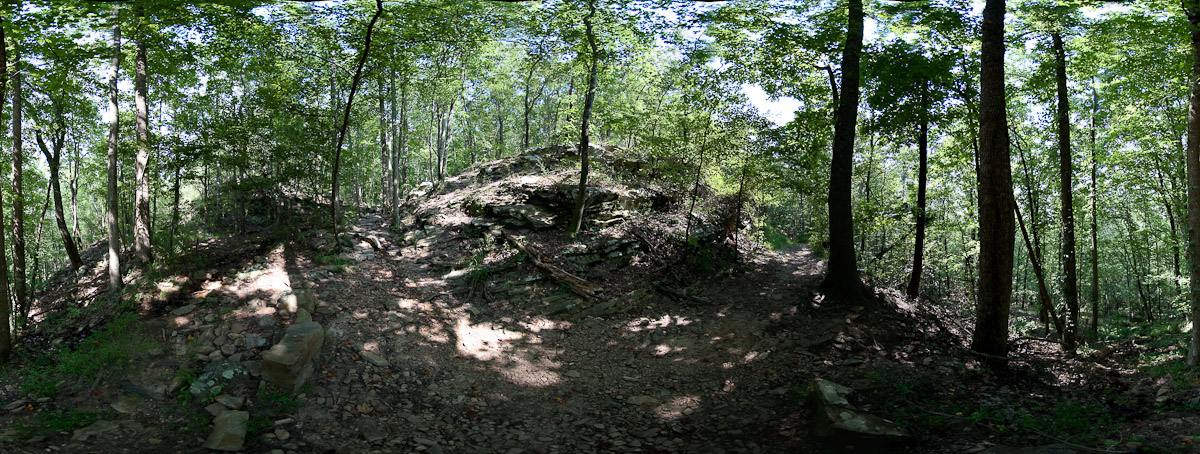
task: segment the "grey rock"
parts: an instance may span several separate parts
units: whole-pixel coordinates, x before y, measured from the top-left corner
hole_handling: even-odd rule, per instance
[[[219,415],[214,418],[213,429],[203,445],[205,448],[222,451],[239,451],[243,446],[246,434],[246,426],[249,419],[249,413],[245,411],[230,410]]]
[[[182,316],[186,315],[190,313],[196,309],[196,304],[187,304],[189,305],[182,306],[170,312],[174,315],[178,316]]]
[[[242,408],[245,402],[245,398],[243,397],[224,394],[216,397],[215,401],[230,409],[237,410]]]
[[[815,391],[811,398],[814,411],[812,433],[816,437],[850,443],[863,442],[880,445],[904,444],[911,441],[911,436],[904,428],[892,422],[856,409],[851,406],[846,397],[853,389],[825,380],[818,379],[814,383]]]
[[[220,391],[239,384],[247,383],[250,378],[249,371],[240,363],[225,359],[220,359],[210,363],[205,367],[204,371],[192,384],[188,391],[196,398],[203,398],[220,392]]]
[[[302,323],[309,322],[313,321],[312,316],[310,311],[303,308],[299,308],[296,314],[296,318],[295,323]]]
[[[85,441],[94,436],[111,431],[120,427],[121,423],[117,421],[107,420],[102,420],[91,424],[85,427],[75,430],[71,438],[72,441]]]
[[[262,363],[263,377],[269,382],[280,388],[292,391],[298,390],[313,373],[312,357],[322,346],[324,339],[324,332],[320,324],[313,322],[306,322],[292,325],[287,329],[281,341],[262,354]]]
[[[360,352],[361,357],[369,363],[377,367],[385,368],[391,366],[390,362],[382,355],[378,353],[364,350]]]
[[[261,348],[267,344],[267,339],[261,335],[256,333],[247,333],[244,339],[244,344],[246,348],[250,349]]]

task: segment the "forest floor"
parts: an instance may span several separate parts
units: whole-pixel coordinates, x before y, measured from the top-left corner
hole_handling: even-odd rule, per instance
[[[25,339],[15,365],[0,374],[0,452],[202,452],[214,416],[229,407],[251,412],[244,452],[586,453],[591,452],[673,453],[862,452],[980,453],[984,452],[1194,452],[1193,437],[1200,436],[1200,391],[1193,373],[1181,367],[1176,335],[1101,345],[1069,358],[1053,344],[1040,339],[1016,338],[1011,368],[1001,374],[988,369],[966,349],[968,318],[924,301],[913,302],[886,290],[860,306],[825,301],[815,290],[824,263],[805,246],[781,251],[748,249],[732,267],[704,275],[689,274],[688,267],[635,261],[573,266],[611,297],[584,300],[538,272],[509,248],[468,237],[469,220],[446,206],[406,242],[379,215],[367,214],[347,231],[350,244],[331,254],[332,235],[313,230],[290,242],[253,234],[202,243],[184,260],[152,277],[136,298],[138,317],[119,317],[105,326],[81,316],[52,333]],[[908,444],[868,447],[850,439],[818,440],[811,436],[808,402],[816,378],[852,387],[851,402],[861,410],[893,420],[912,433]],[[304,288],[317,295],[313,319],[326,331],[311,380],[295,394],[276,390],[259,378],[262,354],[298,316],[287,297]],[[527,232],[523,240],[551,257],[565,257],[575,244],[552,231]],[[214,364],[232,365],[250,376],[219,389],[192,392]],[[102,255],[95,247],[84,283],[102,287]],[[1050,445],[1057,450],[1021,451],[1006,448]],[[578,241],[613,241],[601,231]],[[51,295],[44,300],[66,300],[68,295]]]

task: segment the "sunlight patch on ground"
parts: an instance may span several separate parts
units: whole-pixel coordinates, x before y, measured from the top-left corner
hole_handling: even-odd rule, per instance
[[[643,317],[634,319],[626,324],[626,330],[630,332],[650,331],[665,328],[672,326],[687,326],[695,322],[687,317],[678,316],[674,316],[667,314],[657,318],[653,318]]]
[[[486,322],[472,325],[467,319],[459,319],[454,330],[458,342],[457,349],[464,356],[482,361],[495,363],[494,369],[514,384],[537,387],[553,386],[561,382],[561,378],[555,370],[560,367],[559,363],[550,359],[551,354],[543,349],[534,345],[543,343],[539,336],[522,332],[509,330],[490,322]],[[527,346],[516,347],[515,342],[521,342]]]
[[[676,397],[656,408],[655,412],[660,418],[668,420],[677,420],[694,410],[700,406],[700,399],[692,395],[685,395]]]

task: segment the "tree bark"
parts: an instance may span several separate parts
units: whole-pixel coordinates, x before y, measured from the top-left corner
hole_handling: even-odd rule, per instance
[[[386,98],[385,85],[382,76],[379,81],[379,118],[381,157],[381,170],[380,179],[381,185],[380,202],[381,206],[387,206],[391,192],[390,186],[391,178],[389,174],[389,166],[390,160],[388,154],[389,149],[388,140],[388,124],[390,119],[387,113],[385,99]],[[394,142],[395,138],[393,135],[392,139]]]
[[[586,205],[589,168],[589,124],[594,100],[599,60],[592,21],[596,13],[595,0],[589,0],[589,11],[584,20],[589,49],[591,53],[588,88],[585,99],[581,125],[581,135],[579,148],[580,164],[580,179],[577,188],[578,192],[568,228],[568,235],[574,237],[580,231]]]
[[[12,221],[13,249],[13,295],[21,317],[28,315],[25,249],[23,191],[23,166],[24,162],[22,133],[23,129],[23,87],[21,61],[18,56],[14,56],[14,64],[11,75],[13,104],[12,153],[13,160],[12,167],[12,201],[13,217]]]
[[[53,139],[53,151],[45,145],[39,130],[35,136],[38,144],[48,164],[50,178],[51,194],[54,204],[56,223],[73,271],[78,270],[82,265],[81,258],[74,240],[66,224],[61,192],[60,174],[61,160],[61,150],[65,135],[65,126],[61,120],[61,104],[56,103],[54,107],[56,114],[56,120],[58,128]]]
[[[1193,326],[1190,344],[1186,362],[1189,366],[1196,366],[1200,361],[1200,0],[1183,0],[1183,7],[1190,23],[1190,35],[1193,58],[1190,96],[1187,120],[1186,164],[1188,209],[1187,216],[1188,239],[1187,250],[1190,282],[1189,287],[1189,300],[1191,307]]]
[[[1098,102],[1095,89],[1093,86],[1090,138],[1091,152],[1091,223],[1090,228],[1091,232],[1091,280],[1090,299],[1092,314],[1090,329],[1093,338],[1098,337],[1098,324],[1100,315],[1099,308],[1099,287],[1098,256],[1097,201],[1098,197],[1097,174],[1098,164],[1096,158],[1096,114]]]
[[[390,190],[390,203],[392,210],[392,226],[398,228],[400,223],[399,198],[399,194],[401,187],[400,168],[399,170],[400,163],[401,137],[399,133],[399,118],[397,112],[396,84],[397,80],[397,72],[394,66],[391,69],[391,78],[389,86],[389,94],[391,99],[390,122],[392,139],[391,148],[391,170],[390,175],[391,179]]]
[[[860,58],[863,40],[864,18],[862,0],[849,0],[848,30],[841,63],[842,80],[833,139],[828,201],[829,233],[829,257],[826,274],[819,287],[828,300],[858,301],[866,298],[866,291],[859,276],[853,238],[854,234],[851,193],[853,166],[853,153],[859,104],[860,84]]]
[[[917,211],[915,240],[912,272],[906,293],[911,298],[915,298],[919,295],[923,266],[924,244],[927,218],[926,211],[926,191],[928,172],[928,107],[926,102],[928,94],[928,82],[926,82],[921,94],[923,107],[918,140],[919,158]]]
[[[8,289],[8,267],[6,255],[2,252],[7,250],[4,244],[4,229],[0,228],[0,364],[6,363],[10,358],[13,344],[12,335],[10,330],[12,309]],[[4,14],[0,14],[0,111],[3,106],[3,97],[6,92],[6,88],[9,77],[5,34],[7,10]],[[0,226],[3,226],[3,210],[0,209]],[[3,206],[3,191],[0,191],[0,208]]]
[[[369,53],[372,41],[372,35],[375,25],[382,14],[383,10],[382,0],[376,0],[376,11],[369,22],[364,39],[364,48],[359,58],[353,78],[338,135],[332,172],[331,208],[333,235],[338,236],[339,198],[339,182],[340,158],[350,118],[352,104],[362,76],[362,70]]]
[[[1070,139],[1069,93],[1067,86],[1065,50],[1061,33],[1055,32],[1051,34],[1056,63],[1055,67],[1057,91],[1057,121],[1059,145],[1060,187],[1060,203],[1062,238],[1063,291],[1067,314],[1062,346],[1063,350],[1071,354],[1076,352],[1078,345],[1079,315],[1078,282],[1076,267],[1076,247],[1073,204],[1073,160]]]
[[[135,76],[134,80],[136,117],[137,151],[135,165],[135,178],[136,192],[135,199],[134,240],[135,260],[140,267],[147,267],[152,261],[150,214],[150,194],[148,176],[149,146],[147,63],[147,54],[144,9],[139,3],[135,8],[137,18],[138,34],[136,44]]]
[[[119,142],[119,101],[117,89],[121,54],[121,32],[119,20],[119,5],[114,5],[111,13],[113,25],[113,54],[109,82],[109,109],[111,115],[107,148],[107,206],[106,221],[109,247],[108,254],[108,268],[110,291],[115,294],[121,290],[123,283],[120,267],[120,261],[121,239],[118,227],[117,158],[117,151]]]
[[[979,202],[979,278],[975,328],[972,341],[972,350],[997,357],[1006,357],[1008,350],[1008,326],[1011,301],[1014,235],[1013,201],[1005,94],[1004,43],[1005,0],[987,0],[983,12],[982,32],[978,192]],[[1003,361],[991,360],[988,364],[996,369],[1006,366]]]

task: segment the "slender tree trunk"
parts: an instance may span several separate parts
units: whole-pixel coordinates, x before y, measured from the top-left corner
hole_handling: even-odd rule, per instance
[[[148,177],[149,149],[147,62],[147,54],[144,9],[140,4],[135,9],[139,28],[136,46],[135,79],[134,78],[136,117],[136,130],[138,146],[135,165],[135,181],[136,185],[134,231],[135,260],[140,267],[147,267],[152,261],[150,214],[150,190]]]
[[[408,141],[409,127],[408,118],[407,91],[408,85],[406,81],[401,90],[401,125],[400,154],[402,158],[401,167],[401,188],[407,189],[408,184],[408,175],[410,163],[409,160]],[[397,214],[393,221],[398,225],[399,223],[399,215]]]
[[[923,110],[918,139],[919,159],[918,182],[918,192],[916,226],[913,267],[906,294],[912,298],[916,298],[919,294],[921,280],[923,269],[923,263],[925,232],[927,219],[926,210],[926,190],[928,171],[928,109],[926,101],[928,94],[928,81],[922,89],[922,105],[927,107]]]
[[[860,82],[860,57],[863,39],[864,19],[862,0],[849,0],[848,30],[842,58],[842,80],[835,125],[828,198],[829,222],[829,257],[826,274],[820,286],[827,299],[835,300],[856,301],[864,299],[867,295],[858,273],[855,248],[851,190],[853,167],[853,153],[859,104]]]
[[[978,182],[979,218],[979,279],[975,329],[971,348],[981,353],[1001,357],[1006,356],[1008,351],[1008,325],[1011,300],[1014,238],[1013,196],[1005,94],[1004,45],[1005,0],[987,0],[983,11],[981,56],[980,143]],[[988,363],[996,369],[1007,365],[999,360],[992,360]]]
[[[380,202],[381,206],[386,206],[391,194],[390,184],[391,180],[389,173],[389,166],[390,160],[388,155],[389,147],[387,140],[389,118],[387,114],[385,99],[385,86],[384,79],[381,77],[379,81],[379,118],[381,157],[381,185]],[[394,142],[395,138],[393,135],[392,139]]]
[[[23,70],[20,57],[15,56],[13,70],[11,78],[12,82],[13,111],[12,116],[13,125],[12,132],[12,171],[12,202],[13,216],[12,223],[13,247],[13,288],[14,298],[20,314],[23,318],[28,315],[28,302],[26,293],[27,283],[26,270],[24,226],[24,200],[22,174],[24,161],[22,132],[23,128]]]
[[[0,364],[6,363],[10,359],[13,342],[10,326],[11,322],[12,308],[8,290],[8,266],[6,256],[3,252],[7,250],[4,244],[4,229],[0,227]],[[3,106],[3,97],[6,92],[6,88],[9,76],[8,63],[5,35],[5,29],[7,25],[7,9],[4,14],[0,14],[0,111]],[[3,226],[3,210],[0,209],[0,226]],[[0,208],[3,206],[3,191],[0,191]]]
[[[1187,133],[1186,162],[1188,207],[1187,216],[1188,242],[1187,249],[1190,283],[1189,288],[1189,300],[1191,307],[1193,326],[1190,345],[1186,361],[1189,366],[1200,365],[1200,0],[1183,0],[1183,6],[1190,23],[1190,35],[1193,58],[1190,98],[1187,121]]]
[[[372,41],[372,35],[375,25],[383,11],[382,0],[376,0],[376,11],[369,22],[364,39],[364,48],[359,58],[353,78],[338,135],[332,172],[331,206],[332,224],[334,235],[338,237],[339,195],[339,182],[340,158],[350,118],[352,104],[362,76],[362,69],[369,54]]]
[[[170,242],[168,250],[169,253],[174,253],[175,248],[180,216],[181,166],[175,168],[172,192],[173,194]]]
[[[1019,205],[1014,204],[1015,216],[1019,225],[1037,282],[1038,292],[1038,299],[1041,306],[1042,310],[1046,312],[1053,321],[1056,331],[1060,333],[1064,331],[1063,320],[1058,316],[1048,292],[1048,287],[1045,281],[1044,272],[1033,246],[1030,241],[1030,237],[1020,213]]]
[[[121,272],[119,255],[121,248],[121,239],[118,227],[117,154],[119,135],[119,99],[117,90],[121,52],[121,33],[119,19],[119,5],[114,5],[112,9],[113,35],[113,53],[109,83],[109,108],[111,116],[108,140],[107,157],[107,208],[106,221],[109,247],[108,256],[108,270],[110,285],[110,291],[115,294],[121,290],[123,283]]]
[[[1090,138],[1091,152],[1091,223],[1090,228],[1091,232],[1091,278],[1090,301],[1092,309],[1092,314],[1090,330],[1094,339],[1098,334],[1098,327],[1100,315],[1099,306],[1098,238],[1097,219],[1097,202],[1098,196],[1097,173],[1098,164],[1096,158],[1096,114],[1098,101],[1096,95],[1095,87],[1093,85]]]
[[[60,172],[60,165],[61,149],[65,134],[64,125],[60,121],[58,125],[59,130],[54,133],[58,136],[54,139],[53,152],[46,146],[39,130],[35,135],[38,144],[48,164],[50,178],[51,196],[54,202],[56,223],[73,271],[77,270],[83,265],[78,250],[66,223],[61,195]],[[58,117],[61,117],[61,105],[56,103],[55,108]]]
[[[595,0],[589,0],[589,11],[584,20],[591,59],[589,73],[588,91],[586,93],[581,125],[581,135],[579,149],[580,163],[581,161],[580,176],[575,203],[568,228],[568,235],[572,237],[576,236],[580,230],[586,206],[587,194],[587,183],[589,172],[589,124],[595,95],[596,81],[599,63],[592,21],[596,13]]]
[[[78,213],[78,198],[79,162],[80,160],[78,144],[73,142],[72,153],[73,153],[71,165],[72,171],[72,175],[70,183],[72,220],[73,224],[72,231],[72,235],[78,245],[82,246],[81,230]]]
[[[391,78],[389,86],[389,92],[391,100],[390,121],[392,139],[391,148],[391,166],[390,203],[392,210],[392,221],[393,227],[399,227],[400,223],[399,196],[401,186],[400,167],[400,154],[402,137],[399,132],[396,91],[397,72],[394,66],[391,69]]]

